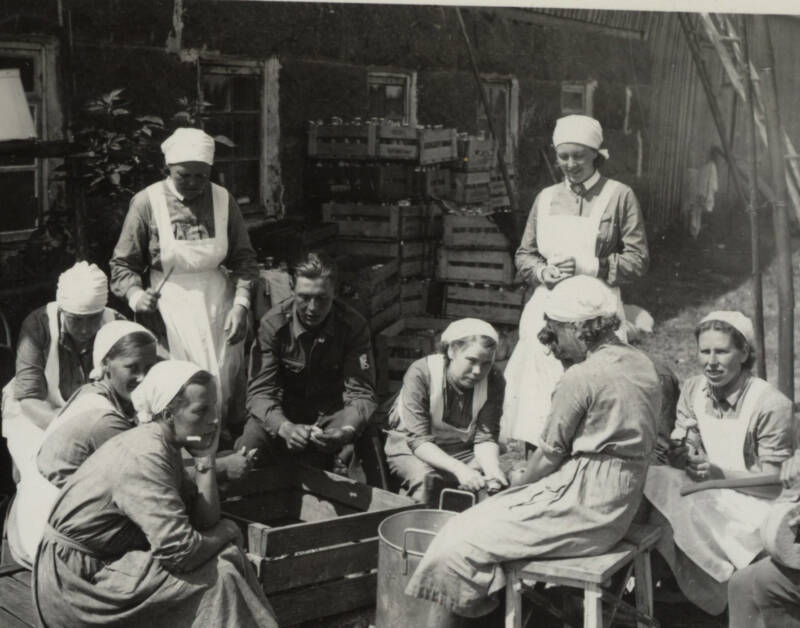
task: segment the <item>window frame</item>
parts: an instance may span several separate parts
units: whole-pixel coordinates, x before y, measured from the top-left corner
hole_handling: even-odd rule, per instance
[[[403,105],[404,113],[401,122],[410,126],[417,126],[417,71],[388,68],[368,68],[366,78],[367,100],[369,104],[369,92],[372,85],[377,84],[389,85],[394,84],[398,81],[402,81],[404,85],[405,95],[405,100]],[[371,113],[368,109],[368,117],[373,117]]]
[[[512,165],[515,163],[516,151],[518,145],[519,131],[519,85],[518,80],[514,75],[496,74],[480,74],[483,87],[500,87],[506,91],[506,126],[504,130],[506,148],[504,158],[505,162]],[[480,94],[477,101],[476,124],[480,129],[481,119],[485,120],[487,115]],[[496,133],[500,132],[495,128]]]
[[[0,56],[28,58],[33,59],[34,91],[26,91],[25,95],[31,110],[38,139],[43,141],[59,139],[64,135],[61,128],[62,118],[57,81],[57,64],[58,45],[54,39],[43,37],[8,37],[0,37]],[[53,158],[34,158],[30,164],[0,165],[0,172],[34,172],[34,193],[36,200],[37,217],[34,227],[11,230],[0,230],[0,244],[25,242],[41,223],[50,208],[50,178],[53,171],[64,160]]]
[[[594,92],[597,86],[597,81],[590,79],[580,81],[561,81],[560,103],[561,115],[578,114],[593,116]],[[580,94],[582,98],[582,107],[569,107],[565,106],[565,94]]]

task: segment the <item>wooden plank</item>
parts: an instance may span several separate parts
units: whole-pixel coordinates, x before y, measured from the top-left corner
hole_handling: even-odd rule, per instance
[[[377,575],[372,573],[357,577],[347,578],[307,588],[294,590],[270,596],[270,602],[281,626],[288,626],[374,604],[376,591]]]
[[[378,526],[385,518],[394,513],[415,508],[417,503],[406,506],[371,512],[353,514],[323,521],[290,525],[274,528],[260,524],[250,524],[248,534],[248,552],[263,557],[275,557],[325,546],[329,546],[356,541],[376,536]]]
[[[301,493],[294,488],[287,488],[274,491],[270,491],[242,498],[224,501],[221,506],[224,515],[231,518],[249,522],[254,521],[271,525],[274,521],[288,518],[301,519]]]
[[[242,479],[236,482],[231,482],[225,493],[226,497],[243,496],[268,492],[292,487],[296,484],[295,471],[294,467],[286,467],[273,465],[254,470]]]
[[[444,245],[449,248],[467,248],[509,250],[509,242],[494,222],[490,221],[488,217],[483,215],[446,214],[444,218],[443,227],[444,234],[443,239]]]
[[[35,626],[34,619],[33,617],[24,621],[14,615],[9,611],[1,607],[0,608],[0,625],[4,628],[31,628]]]
[[[441,248],[439,252],[439,260],[437,278],[447,281],[487,283],[505,285],[512,283],[516,271],[511,254],[507,251],[460,249]]]
[[[304,491],[342,503],[362,512],[367,511],[373,511],[410,505],[414,502],[408,498],[376,487],[372,487],[336,474],[303,465],[298,465],[297,475],[300,485]]]
[[[546,581],[576,581],[603,584],[623,566],[633,560],[636,553],[635,547],[622,541],[610,551],[604,554],[593,556],[553,559],[549,560],[545,559],[530,561],[520,566],[520,573],[523,580]]]
[[[30,586],[23,583],[13,577],[0,578],[0,606],[10,612],[9,613],[22,620],[29,621],[33,626],[35,615],[31,590]]]
[[[300,521],[307,522],[322,521],[332,519],[342,515],[353,514],[361,511],[350,506],[309,493],[305,493],[301,498]]]
[[[374,538],[355,543],[351,543],[302,554],[283,557],[272,560],[262,558],[260,567],[261,579],[264,592],[271,597],[273,593],[336,579],[351,574],[359,573],[376,569],[378,552],[378,539]]]

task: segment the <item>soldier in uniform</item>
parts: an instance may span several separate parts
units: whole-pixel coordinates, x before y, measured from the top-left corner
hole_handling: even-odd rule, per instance
[[[376,408],[375,374],[368,323],[360,314],[334,297],[336,278],[333,264],[311,252],[294,269],[294,295],[274,306],[261,318],[247,395],[248,420],[235,448],[258,449],[257,460],[260,464],[293,458],[326,469],[332,469],[338,454],[356,440]]]

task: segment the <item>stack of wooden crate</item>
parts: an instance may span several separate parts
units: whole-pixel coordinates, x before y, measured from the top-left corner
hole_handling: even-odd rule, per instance
[[[389,313],[369,311],[367,315],[373,332],[378,332],[384,326],[398,317],[413,312],[416,307],[423,312],[427,281],[432,275],[436,245],[441,235],[441,211],[431,203],[400,201],[396,203],[375,204],[331,202],[323,205],[323,220],[338,223],[339,235],[339,251],[356,259],[382,260],[382,262],[370,262],[370,268],[376,263],[383,264],[370,281],[378,283],[386,290],[390,269],[395,269],[393,289],[394,300],[380,300],[384,308],[392,308]],[[406,305],[401,311],[401,303]],[[364,268],[362,275],[369,270]]]
[[[491,219],[491,213],[471,208],[446,214],[443,220],[444,233],[443,246],[440,250],[437,277],[446,283],[444,302],[444,314],[449,317],[477,317],[496,324],[517,325],[523,304],[524,286],[517,282],[513,258],[508,241]]]

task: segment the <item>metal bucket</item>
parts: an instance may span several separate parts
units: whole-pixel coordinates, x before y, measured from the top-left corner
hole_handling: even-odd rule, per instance
[[[386,518],[378,527],[379,547],[376,616],[375,628],[465,628],[479,625],[476,620],[460,617],[438,604],[405,595],[404,591],[409,580],[434,537],[450,518],[458,513],[449,511],[430,509],[419,509],[397,513]]]

